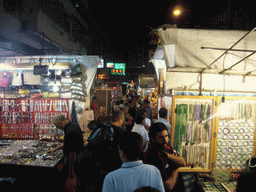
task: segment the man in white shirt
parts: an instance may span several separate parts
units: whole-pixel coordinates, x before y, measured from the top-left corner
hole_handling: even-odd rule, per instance
[[[131,132],[127,132],[122,135],[119,142],[119,154],[121,159],[123,163],[121,168],[109,173],[104,179],[103,188],[102,192],[111,192],[124,191],[131,192],[139,188],[144,187],[151,187],[156,189],[162,192],[165,191],[162,179],[160,172],[156,167],[151,165],[145,164],[139,159],[139,157],[142,151],[142,138],[139,133]]]
[[[168,112],[166,108],[161,108],[159,111],[159,119],[155,121],[155,123],[160,122],[165,124],[168,130],[168,134],[170,137],[171,133],[171,126],[169,122],[168,124],[167,117]]]
[[[143,152],[147,152],[146,151],[148,147],[149,142],[149,138],[148,133],[145,127],[145,113],[143,111],[139,111],[136,115],[134,120],[136,124],[134,126],[132,130],[132,132],[136,132],[140,134],[142,136],[143,140]]]

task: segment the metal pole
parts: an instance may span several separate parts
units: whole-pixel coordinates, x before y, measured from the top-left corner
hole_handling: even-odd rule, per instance
[[[201,49],[205,49],[218,50],[226,50],[238,52],[256,52],[256,50],[248,50],[236,49],[232,49],[230,50],[226,48],[221,48],[207,47],[201,47]]]
[[[219,73],[221,74],[225,73],[224,72],[229,70],[233,68],[233,67],[237,65],[248,58],[255,54],[256,52],[254,52],[250,54],[236,63],[228,68],[223,70],[223,71]]]
[[[242,37],[234,44],[222,54],[209,65],[200,72],[202,73],[206,70],[208,69],[217,61],[229,51],[234,47],[248,35],[254,31],[255,29],[256,31],[256,26],[255,28],[248,32]]]

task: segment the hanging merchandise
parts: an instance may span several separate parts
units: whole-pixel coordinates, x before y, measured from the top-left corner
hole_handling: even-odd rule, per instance
[[[41,81],[41,75],[35,75],[34,76],[33,71],[24,71],[23,74],[24,81],[24,85],[40,85]]]
[[[0,71],[0,87],[9,87],[9,85],[11,73],[10,73],[6,71]]]
[[[255,122],[256,98],[230,97],[225,97],[225,103],[220,102],[222,97],[188,96],[173,96],[172,125],[172,132],[171,143],[180,155],[184,157],[187,163],[187,167],[180,168],[181,171],[201,172],[210,171],[215,168],[218,170],[226,170],[234,172],[239,172],[248,169],[248,162],[255,154],[255,130],[256,122]]]
[[[87,67],[79,63],[76,64],[74,64],[71,68],[71,76],[75,77],[81,75],[85,74],[86,68]]]
[[[55,126],[52,124],[52,120],[55,115],[59,113],[64,114],[68,119],[68,100],[62,99],[0,99],[2,109],[0,113],[1,117],[0,138],[5,139],[38,139],[42,140],[47,138],[49,140],[54,140],[59,138],[59,135],[63,135],[63,132],[57,130]]]
[[[75,103],[73,100],[72,105],[72,109],[71,116],[71,120],[73,123],[77,123],[76,109]]]
[[[21,72],[13,72],[12,77],[13,75],[12,86],[19,86],[23,85],[22,77],[23,73]]]
[[[180,155],[184,157],[186,161],[188,166],[187,168],[210,169],[210,155],[211,143],[212,121],[203,122],[207,119],[213,114],[213,100],[207,99],[180,99],[176,98],[175,101],[175,131],[173,135],[174,148]]]
[[[1,122],[1,129],[2,135],[0,135],[1,138],[8,139],[33,139],[33,135],[32,114],[30,111],[30,104],[29,100],[25,99],[4,99],[2,100],[1,101],[2,105],[2,109],[1,113],[2,117]]]
[[[229,113],[219,117],[218,130],[217,154],[216,161],[216,168],[222,169],[226,169],[239,170],[247,168],[247,161],[252,158],[254,149],[255,121],[255,113],[256,101],[252,101],[248,100],[243,102],[234,100],[226,100],[226,103],[229,103],[230,105]]]

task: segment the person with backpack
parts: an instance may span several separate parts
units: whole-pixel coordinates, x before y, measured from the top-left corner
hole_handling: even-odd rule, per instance
[[[119,143],[119,155],[123,162],[122,167],[110,173],[105,177],[102,191],[104,192],[125,191],[123,192],[129,191],[131,192],[139,188],[147,186],[155,188],[162,192],[165,192],[164,187],[160,172],[155,166],[151,165],[143,164],[142,160],[139,160],[139,157],[142,152],[143,144],[143,140],[140,134],[133,132],[129,132],[122,134]]]
[[[88,185],[91,188],[87,188],[87,191],[102,191],[103,180],[108,173],[117,169],[121,167],[122,161],[120,158],[118,150],[118,143],[120,138],[123,133],[127,132],[125,129],[121,128],[124,122],[124,115],[123,111],[117,110],[112,112],[111,124],[105,125],[101,125],[93,131],[88,139],[88,144],[85,149],[90,152],[90,157],[87,167],[88,167],[87,172],[89,178],[86,180],[91,181]]]

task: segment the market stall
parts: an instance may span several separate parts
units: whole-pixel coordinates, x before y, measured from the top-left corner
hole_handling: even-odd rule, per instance
[[[169,115],[169,121],[172,125],[171,138],[171,145],[187,160],[187,167],[178,169],[182,172],[194,172],[198,173],[203,172],[207,173],[214,177],[214,181],[221,180],[230,181],[224,178],[224,174],[229,179],[231,173],[237,174],[243,173],[248,171],[248,160],[255,156],[255,124],[256,94],[255,79],[256,72],[254,49],[256,43],[255,39],[256,35],[254,31],[221,30],[183,29],[179,29],[172,26],[164,26],[153,30],[152,33],[157,34],[158,39],[157,46],[151,59],[155,67],[159,85],[159,94],[158,106],[167,108],[172,111]]]
[[[81,122],[80,119],[86,108],[90,107],[90,98],[89,93],[96,74],[99,56],[68,56],[54,55],[52,56],[34,56],[0,57],[0,97],[1,107],[0,114],[1,118],[0,123],[0,162],[3,163],[24,165],[47,166],[53,167],[59,159],[62,154],[57,153],[50,156],[46,154],[47,149],[60,144],[63,140],[63,131],[56,129],[52,122],[53,117],[57,114],[64,114],[71,121],[79,123],[81,128],[86,131],[86,122]]]

